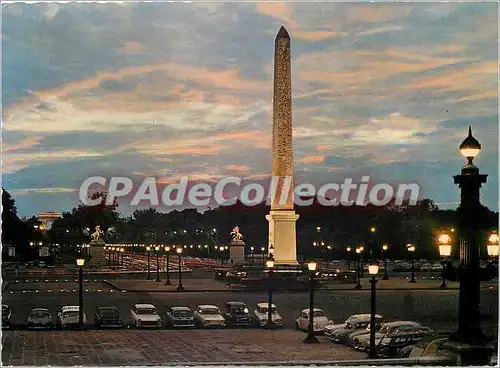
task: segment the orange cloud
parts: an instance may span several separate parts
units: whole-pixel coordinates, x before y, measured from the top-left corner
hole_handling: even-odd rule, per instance
[[[298,24],[294,21],[293,16],[293,11],[290,4],[282,2],[258,2],[256,6],[257,11],[261,13],[272,17],[278,20],[285,22],[287,27],[291,29],[298,28]]]
[[[226,165],[228,166],[224,166],[224,169],[234,172],[238,172],[241,173],[246,172],[249,170],[249,166],[245,165]]]
[[[142,50],[142,46],[140,43],[133,41],[128,41],[123,44],[123,45],[119,50],[120,52],[125,53],[137,53],[141,51]]]
[[[316,147],[317,151],[323,152],[324,151],[329,151],[331,149],[330,146],[326,145],[319,145],[317,146]]]
[[[338,37],[343,35],[345,33],[333,31],[296,31],[292,34],[294,38],[303,39],[309,41],[318,41],[333,37]]]
[[[297,163],[301,163],[316,164],[321,163],[325,160],[325,156],[306,156],[297,160]]]
[[[152,64],[135,67],[122,68],[115,72],[97,72],[95,76],[88,79],[69,83],[61,87],[53,89],[40,91],[33,93],[39,97],[49,96],[60,97],[64,97],[76,93],[98,88],[102,82],[110,80],[121,80],[127,77],[157,72],[166,73],[169,78],[181,81],[191,80],[199,84],[217,88],[222,88],[234,90],[253,91],[266,91],[269,87],[269,82],[242,78],[237,70],[214,70],[202,67],[187,66],[169,62],[164,63]]]
[[[18,143],[7,143],[4,139],[2,146],[2,151],[5,152],[10,152],[18,150],[32,147],[36,145],[42,140],[42,136],[35,136],[33,137],[28,137],[22,140]]]

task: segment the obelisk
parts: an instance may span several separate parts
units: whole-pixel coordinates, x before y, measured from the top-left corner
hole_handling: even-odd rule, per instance
[[[294,212],[293,191],[294,182],[293,177],[294,172],[292,134],[292,101],[291,78],[291,39],[286,29],[281,27],[275,39],[273,110],[272,162],[272,177],[270,189],[271,197],[271,212],[265,217],[269,222],[269,246],[274,248],[275,265],[284,265],[297,266],[296,240],[296,221],[299,216]]]

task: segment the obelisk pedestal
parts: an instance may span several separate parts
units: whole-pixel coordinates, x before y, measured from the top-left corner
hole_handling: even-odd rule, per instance
[[[274,259],[277,266],[294,269],[297,265],[296,236],[296,221],[299,216],[294,212],[293,192],[294,182],[293,177],[294,171],[292,133],[292,109],[290,36],[284,27],[281,27],[275,39],[273,115],[272,160],[271,201],[271,212],[265,217],[269,222],[269,247],[274,247]]]

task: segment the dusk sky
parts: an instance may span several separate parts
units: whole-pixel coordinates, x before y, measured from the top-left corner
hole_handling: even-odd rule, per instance
[[[341,183],[347,175],[356,180],[367,174],[376,182],[415,182],[421,185],[421,196],[432,198],[442,208],[456,208],[460,196],[451,176],[458,174],[465,161],[457,150],[470,124],[483,149],[475,162],[489,177],[481,192],[484,205],[498,211],[498,3],[369,3],[161,3],[3,4],[3,185],[15,197],[20,215],[29,216],[44,211],[67,211],[78,204],[78,190],[83,180],[91,176],[129,176],[139,184],[147,175],[174,182],[183,174],[195,181],[212,182],[227,176],[239,176],[251,180],[265,180],[271,173],[272,85],[274,38],[281,25],[287,27],[292,39],[292,62],[294,146],[296,182]],[[123,205],[122,214],[130,214],[130,209]]]

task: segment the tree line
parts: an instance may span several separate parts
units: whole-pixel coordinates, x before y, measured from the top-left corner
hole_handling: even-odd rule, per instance
[[[116,202],[110,205],[105,204],[106,193],[95,193],[93,199],[102,196],[104,200],[97,207],[80,204],[54,221],[49,230],[40,229],[41,222],[36,218],[18,219],[15,201],[7,191],[3,189],[2,236],[4,245],[10,244],[16,247],[16,252],[30,258],[38,256],[37,245],[41,243],[53,247],[57,244],[61,251],[75,250],[76,245],[90,242],[88,231],[93,232],[97,224],[105,231],[114,228],[107,233],[106,243],[131,243],[177,245],[224,245],[228,243],[228,235],[235,226],[239,226],[248,247],[254,247],[257,251],[268,243],[268,222],[265,218],[270,209],[265,203],[250,207],[238,202],[233,205],[210,209],[202,213],[195,209],[176,210],[166,213],[159,212],[153,208],[135,210],[131,216],[121,217]],[[313,256],[331,259],[347,258],[346,247],[365,246],[377,252],[381,250],[382,244],[389,245],[387,257],[402,259],[408,257],[406,245],[410,243],[416,246],[415,257],[438,259],[437,235],[447,230],[453,239],[453,255],[458,258],[458,227],[457,210],[440,210],[431,199],[421,199],[414,205],[395,205],[393,201],[384,206],[343,206],[327,207],[315,202],[310,206],[296,206],[296,212],[300,216],[296,224],[298,254],[307,257]],[[494,212],[483,206],[479,214],[482,248],[485,255],[487,235],[497,229],[498,212]]]

